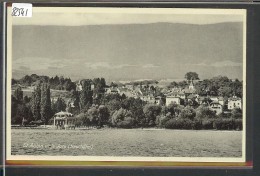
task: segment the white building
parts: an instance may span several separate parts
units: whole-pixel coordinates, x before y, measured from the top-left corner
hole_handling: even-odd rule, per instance
[[[83,88],[82,87],[81,80],[79,80],[77,84],[76,82],[76,91],[82,91]]]
[[[213,101],[218,101],[218,97],[214,96],[213,96],[208,97]]]
[[[239,108],[242,109],[242,102],[241,98],[234,96],[233,97],[228,99],[228,109],[231,110],[235,108]]]
[[[181,98],[180,97],[172,96],[167,96],[166,99],[166,106],[167,106],[172,103],[181,104]]]
[[[224,98],[222,97],[218,97],[218,101],[223,107],[224,105],[225,101],[224,103]]]

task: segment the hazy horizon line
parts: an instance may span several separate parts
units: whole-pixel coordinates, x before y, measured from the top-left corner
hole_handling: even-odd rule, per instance
[[[85,77],[74,79],[72,77],[59,74],[52,75],[52,76],[40,74],[33,73],[31,74],[26,74],[20,78],[16,78],[12,77],[12,79],[17,79],[15,80],[21,79],[27,75],[29,76],[33,75],[42,76],[48,76],[49,78],[60,77],[58,78],[62,77],[70,79],[74,82],[85,79],[103,78],[107,81],[112,82],[126,82],[122,84],[131,82],[146,81],[177,81],[175,80],[183,81],[188,79],[182,78],[170,78],[172,77],[164,78],[156,78],[158,79],[150,78],[146,78],[128,79],[111,79],[104,77],[100,76],[94,77],[89,77],[87,78]],[[235,80],[238,79],[239,81],[243,81],[243,79],[235,78],[231,78],[226,75],[218,75],[208,78],[201,78],[198,80],[194,80],[197,81],[201,81],[214,78],[219,76],[226,77],[231,80]]]
[[[51,26],[56,27],[74,27],[91,26],[104,26],[108,25],[112,26],[129,25],[145,25],[158,24],[162,23],[167,24],[174,24],[191,25],[201,26],[214,25],[220,24],[237,23],[244,23],[241,21],[231,21],[229,22],[220,22],[204,24],[189,23],[181,22],[159,22],[141,23],[126,23],[110,24],[111,23],[103,24],[91,24],[73,25],[55,25],[49,24],[51,25],[45,24],[13,24],[13,26],[34,26],[47,27]]]

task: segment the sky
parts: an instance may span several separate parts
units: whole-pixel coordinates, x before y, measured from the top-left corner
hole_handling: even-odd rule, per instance
[[[239,10],[191,10],[169,9],[165,10],[157,9],[153,10],[141,9],[116,9],[89,8],[71,9],[68,13],[64,13],[64,9],[54,9],[38,8],[34,9],[32,18],[13,18],[12,41],[12,59],[13,77],[18,78],[27,74],[36,74],[52,76],[59,75],[69,77],[75,80],[83,78],[105,77],[108,80],[113,80],[160,79],[179,79],[184,78],[185,73],[191,71],[196,71],[202,79],[220,75],[224,75],[233,79],[235,78],[242,79],[243,51],[243,11]]]
[[[43,8],[37,7],[33,9],[33,18],[13,18],[13,25],[53,25],[70,26],[93,25],[116,24],[142,24],[162,22],[176,23],[197,24],[211,24],[225,22],[242,22],[244,10],[220,9],[173,9],[169,8],[167,9],[155,8],[151,9],[145,8]]]

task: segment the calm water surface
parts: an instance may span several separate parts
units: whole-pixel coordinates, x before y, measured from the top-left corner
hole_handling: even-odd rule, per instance
[[[141,156],[172,157],[242,157],[242,131],[203,131],[181,130],[131,129],[103,129],[81,130],[61,130],[39,129],[12,129],[11,152],[12,150],[12,155],[46,155],[53,156],[57,155],[76,156]]]

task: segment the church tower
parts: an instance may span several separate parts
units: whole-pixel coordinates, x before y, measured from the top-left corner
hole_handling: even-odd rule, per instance
[[[195,88],[194,87],[193,80],[191,80],[189,87],[189,89],[194,90]]]

